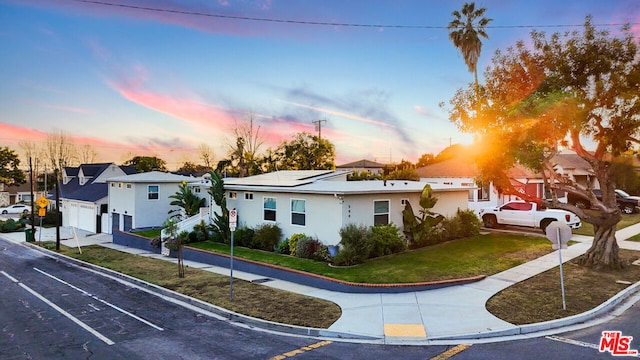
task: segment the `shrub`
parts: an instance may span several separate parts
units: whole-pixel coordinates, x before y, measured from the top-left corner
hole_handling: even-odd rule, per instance
[[[290,238],[288,240],[288,246],[290,250],[291,254],[291,255],[296,256],[296,251],[297,243],[300,239],[305,238],[308,236],[302,233],[295,233],[297,234],[292,234]]]
[[[455,239],[469,237],[478,235],[480,232],[481,224],[479,219],[472,209],[462,210],[458,209],[455,216],[448,221],[447,231],[448,230],[448,239]]]
[[[321,245],[319,249],[313,254],[313,260],[325,262],[330,262],[331,258],[328,247],[325,245]]]
[[[336,255],[332,260],[332,263],[339,266],[349,266],[357,264],[356,260],[357,258],[357,252],[353,248],[349,248],[341,247]]]
[[[238,228],[234,233],[234,246],[251,247],[253,242],[255,231],[248,227],[244,226]]]
[[[194,232],[196,232],[196,240],[194,241],[206,241],[210,239],[210,233],[208,227],[203,220],[200,223],[194,226]]]
[[[302,258],[313,259],[315,253],[319,250],[322,245],[322,243],[316,239],[310,237],[305,235],[304,237],[299,239],[296,245],[295,256]]]
[[[154,248],[159,248],[161,247],[161,243],[162,241],[160,237],[155,237],[150,240],[150,245]]]
[[[291,251],[290,251],[288,239],[284,239],[278,243],[276,251],[277,253],[286,255],[290,255]]]
[[[4,233],[17,231],[19,228],[18,224],[14,220],[10,218],[0,225],[0,232]]]
[[[184,244],[198,242],[198,232],[194,230],[194,231],[189,232],[189,233]]]
[[[341,256],[340,260],[349,265],[361,263],[368,259],[372,247],[371,232],[371,228],[361,225],[349,224],[340,229],[341,242],[340,240],[341,249],[337,256]],[[348,257],[346,259],[342,259],[342,257]]]
[[[371,258],[387,255],[400,252],[406,250],[407,246],[405,240],[401,237],[399,228],[393,224],[383,225],[373,226],[371,230],[372,247],[369,256]]]
[[[282,231],[280,227],[276,224],[262,224],[255,229],[254,237],[253,238],[252,247],[258,249],[268,251],[274,251],[277,245],[282,237]]]

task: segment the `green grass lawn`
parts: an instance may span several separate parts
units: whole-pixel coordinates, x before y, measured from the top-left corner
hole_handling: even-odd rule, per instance
[[[481,275],[492,275],[536,258],[552,251],[550,242],[546,238],[536,237],[527,237],[504,234],[490,234],[461,239],[425,248],[414,250],[370,260],[362,264],[351,267],[332,267],[325,263],[283,255],[238,247],[234,247],[234,256],[299,270],[347,281],[362,283],[407,283],[446,280]],[[188,245],[200,249],[229,254],[229,245],[210,242],[201,242]]]
[[[150,230],[145,230],[135,231],[135,234],[140,236],[152,239],[158,237],[160,237],[162,229],[148,229]]]
[[[617,225],[617,229],[621,229],[635,224],[640,223],[640,212],[635,214],[623,214],[621,221]],[[593,225],[583,222],[582,226],[578,229],[573,230],[573,233],[576,234],[588,236],[594,236]]]

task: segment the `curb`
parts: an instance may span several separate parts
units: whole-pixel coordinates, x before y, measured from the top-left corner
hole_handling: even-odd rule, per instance
[[[337,332],[326,329],[305,327],[274,322],[243,315],[162,287],[110,269],[105,268],[70,257],[30,243],[21,243],[57,261],[63,261],[73,266],[82,267],[102,276],[132,285],[138,289],[185,307],[197,308],[206,312],[216,318],[234,325],[239,326],[279,333],[286,335],[364,341],[380,341],[384,339],[379,337]]]
[[[624,289],[594,309],[578,314],[564,318],[537,323],[518,326],[508,329],[476,333],[448,336],[430,338],[430,340],[462,340],[485,339],[495,338],[507,336],[530,335],[541,332],[549,331],[574,325],[585,324],[589,321],[606,315],[612,312],[618,306],[636,294],[640,294],[640,281]]]

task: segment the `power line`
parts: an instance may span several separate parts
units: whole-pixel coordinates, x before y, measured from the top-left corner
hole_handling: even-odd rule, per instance
[[[268,18],[228,15],[190,11],[158,8],[125,4],[118,4],[94,0],[70,0],[73,1],[99,5],[125,8],[138,10],[179,14],[184,15],[209,17],[226,19],[248,21],[253,21],[277,23],[303,25],[326,26],[356,27],[367,28],[413,29],[448,29],[448,26],[416,25],[373,24],[312,21],[286,19]],[[553,24],[551,25],[499,25],[485,26],[485,28],[505,29],[522,28],[556,28],[583,27],[584,24]],[[630,25],[640,25],[637,21],[628,23],[616,23],[592,24],[596,27],[608,27]]]

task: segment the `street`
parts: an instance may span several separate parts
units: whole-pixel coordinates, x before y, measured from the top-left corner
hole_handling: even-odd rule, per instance
[[[2,289],[0,300],[0,322],[2,329],[0,340],[0,359],[149,359],[170,358],[193,359],[364,359],[378,358],[399,359],[429,359],[441,354],[459,359],[564,359],[568,358],[605,359],[612,357],[610,353],[601,353],[593,347],[599,344],[602,331],[619,330],[624,335],[637,337],[631,343],[631,349],[640,349],[640,325],[636,320],[640,315],[638,303],[612,322],[583,330],[549,337],[463,346],[449,345],[415,346],[390,346],[290,336],[237,326],[208,315],[201,310],[184,307],[126,283],[51,258],[29,248],[0,239],[0,285]]]

